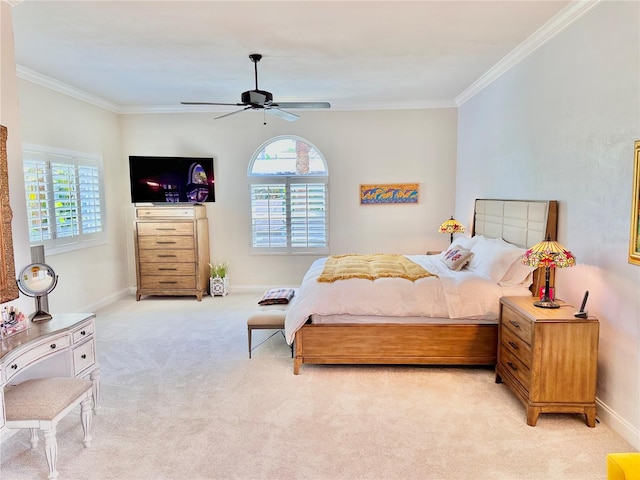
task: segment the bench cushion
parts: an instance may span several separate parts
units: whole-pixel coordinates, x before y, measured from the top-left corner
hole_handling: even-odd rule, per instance
[[[38,420],[52,420],[61,412],[86,392],[92,388],[92,381],[73,377],[51,377],[28,380],[17,385],[5,391],[5,398],[6,420],[11,421]]]
[[[270,326],[283,328],[285,320],[286,312],[285,310],[263,310],[255,312],[248,317],[247,322],[247,326],[259,327]]]

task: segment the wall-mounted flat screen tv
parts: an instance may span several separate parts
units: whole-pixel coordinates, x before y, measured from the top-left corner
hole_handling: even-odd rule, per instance
[[[214,158],[176,157],[146,156],[129,156],[131,195],[132,203],[199,203],[215,201],[214,178]]]

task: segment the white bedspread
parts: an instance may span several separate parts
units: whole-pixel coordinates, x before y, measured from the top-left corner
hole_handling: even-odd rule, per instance
[[[482,319],[497,320],[499,312],[499,297],[507,295],[531,295],[526,287],[501,287],[488,278],[465,271],[456,272],[449,269],[442,261],[439,255],[405,255],[410,259],[438,277],[423,278],[414,282],[397,278],[383,278],[372,281],[363,279],[340,280],[332,283],[321,283],[316,280],[323,270],[327,257],[315,260],[303,278],[302,283],[287,312],[285,322],[285,334],[288,342],[292,343],[296,331],[303,326],[310,315],[334,315],[338,314],[401,317],[428,317]]]

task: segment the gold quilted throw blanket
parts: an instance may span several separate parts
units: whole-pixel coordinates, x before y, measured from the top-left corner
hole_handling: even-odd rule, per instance
[[[375,254],[363,255],[350,254],[327,257],[323,271],[316,281],[329,283],[344,279],[359,278],[373,280],[380,278],[403,278],[411,281],[430,276],[435,276],[416,263],[399,254]]]

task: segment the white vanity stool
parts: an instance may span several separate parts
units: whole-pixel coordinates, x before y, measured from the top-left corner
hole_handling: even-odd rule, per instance
[[[59,475],[56,469],[57,451],[56,426],[62,418],[79,404],[81,405],[81,421],[84,433],[83,443],[85,447],[89,447],[92,439],[90,433],[92,415],[93,383],[85,379],[73,377],[51,377],[28,380],[5,390],[6,427],[16,429],[31,428],[31,447],[36,448],[38,441],[37,429],[43,430],[45,441],[45,451],[49,469],[48,479],[53,479]]]

